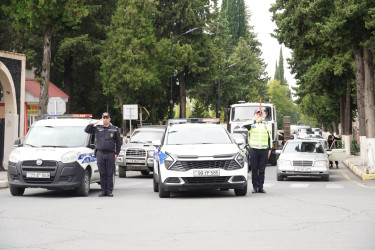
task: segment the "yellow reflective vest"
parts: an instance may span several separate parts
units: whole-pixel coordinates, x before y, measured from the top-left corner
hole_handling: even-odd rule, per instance
[[[272,142],[271,133],[270,131],[267,127],[267,125],[261,122],[256,124],[255,120],[245,124],[246,125],[243,126],[249,130],[248,135],[249,146],[252,148],[257,149],[271,149],[272,147]]]

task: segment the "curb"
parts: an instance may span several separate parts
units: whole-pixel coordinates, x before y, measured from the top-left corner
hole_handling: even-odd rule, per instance
[[[362,180],[371,179],[375,179],[375,174],[367,174],[365,173],[352,163],[351,163],[347,160],[343,161],[343,162],[355,175],[359,176]]]
[[[0,180],[0,189],[4,188],[8,188],[9,186],[9,185],[7,180],[2,181],[4,180]]]

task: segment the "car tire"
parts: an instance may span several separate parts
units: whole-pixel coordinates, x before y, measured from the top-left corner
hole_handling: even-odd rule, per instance
[[[90,187],[90,174],[88,170],[86,169],[83,174],[81,181],[81,185],[75,190],[76,194],[76,195],[81,196],[87,196],[89,195]]]
[[[16,187],[11,185],[10,188],[10,192],[12,195],[13,196],[22,196],[24,194],[25,188],[20,187]]]
[[[148,176],[150,172],[151,171],[146,170],[142,170],[141,173],[143,176]]]
[[[322,181],[329,181],[329,175],[325,176],[323,176],[322,179]]]
[[[153,188],[154,192],[159,192],[159,186],[156,180],[156,176],[157,175],[153,174]]]
[[[281,175],[277,175],[277,181],[283,181],[284,179],[285,178]]]
[[[160,180],[159,183],[159,197],[162,198],[169,198],[170,196],[170,192],[165,190],[161,184]]]
[[[125,166],[118,166],[119,172],[119,177],[122,178],[126,178],[126,171]]]
[[[234,189],[235,195],[238,196],[246,196],[247,192],[247,185],[242,189]]]
[[[276,154],[272,153],[271,153],[269,161],[272,166],[276,166],[277,164],[277,159]]]

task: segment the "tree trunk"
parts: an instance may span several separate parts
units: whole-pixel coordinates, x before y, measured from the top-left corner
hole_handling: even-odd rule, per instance
[[[375,138],[375,118],[374,95],[374,72],[373,57],[372,52],[365,47],[363,47],[364,70],[364,90],[365,110],[366,132],[366,138]]]
[[[366,131],[365,114],[364,93],[364,66],[363,55],[362,50],[359,49],[354,51],[354,55],[356,71],[355,73],[356,77],[356,86],[357,104],[358,118],[359,126],[358,131],[359,129],[359,136],[366,136]]]
[[[343,124],[344,124],[342,134],[345,135],[351,135],[352,133],[351,128],[352,130],[351,122],[352,124],[352,120],[351,99],[351,82],[349,81],[347,81],[347,86],[346,95],[345,106]]]
[[[345,97],[346,96],[342,95],[339,97],[340,109],[340,118],[341,130],[341,134],[344,134],[345,128],[345,109],[346,105],[345,101]],[[338,134],[340,134],[339,132]]]
[[[123,98],[125,91],[127,87],[127,84],[125,83],[122,88],[118,97],[119,104],[121,108],[121,112],[122,118],[124,113],[123,106]],[[126,120],[122,119],[122,132],[123,136],[127,137],[126,136]]]
[[[48,93],[50,76],[51,53],[51,48],[52,30],[52,26],[48,25],[44,27],[44,38],[43,55],[42,70],[41,74],[40,91],[39,104],[38,119],[42,118],[43,114],[47,114],[47,108],[49,97]]]
[[[179,83],[180,95],[180,118],[186,118],[186,91],[185,80],[185,76],[184,72],[178,74]]]

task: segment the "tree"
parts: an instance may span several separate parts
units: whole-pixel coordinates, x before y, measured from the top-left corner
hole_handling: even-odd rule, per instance
[[[155,58],[153,53],[156,43],[152,19],[149,18],[150,13],[156,13],[156,3],[152,0],[119,0],[117,3],[117,8],[112,18],[111,26],[108,28],[108,32],[104,50],[102,54],[102,67],[101,74],[103,81],[103,91],[106,95],[113,96],[118,100],[117,105],[122,109],[125,100],[134,100],[131,95],[126,95],[126,91],[131,90],[131,92],[139,90],[143,85],[158,84],[155,67]],[[124,131],[126,131],[125,122],[123,122]]]
[[[5,13],[6,13],[16,21],[12,23],[15,29],[20,29],[24,26],[28,25],[32,28],[39,31],[43,30],[43,59],[41,71],[40,91],[39,108],[38,117],[41,118],[43,114],[47,113],[48,95],[48,91],[50,76],[51,53],[52,43],[52,35],[62,27],[67,26],[72,26],[78,23],[81,19],[83,17],[87,15],[87,9],[84,8],[84,1],[80,0],[43,1],[35,0],[17,0],[15,1],[6,1],[2,6]]]

